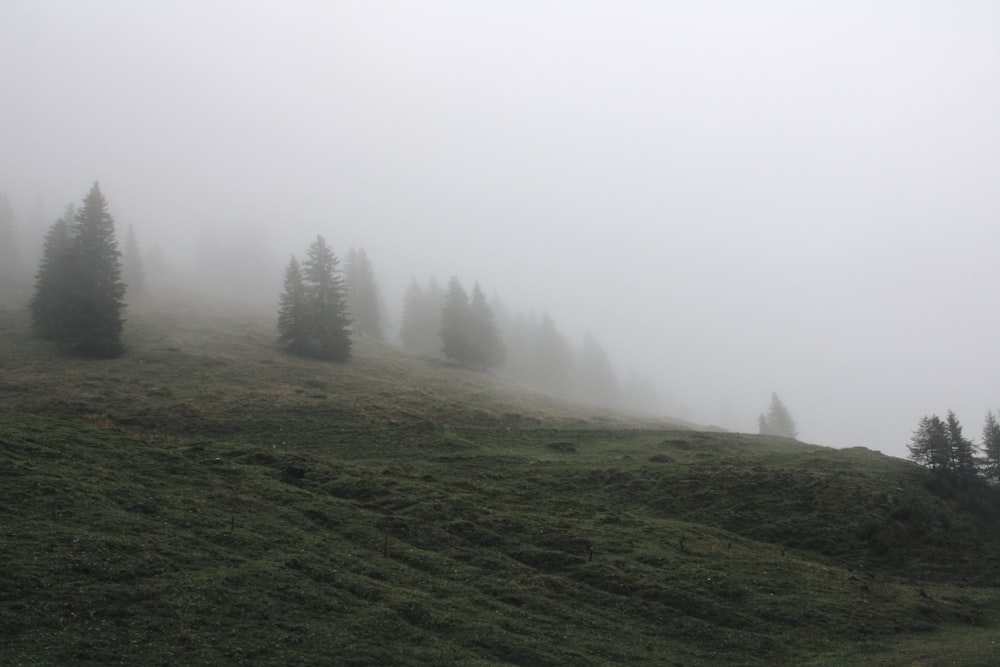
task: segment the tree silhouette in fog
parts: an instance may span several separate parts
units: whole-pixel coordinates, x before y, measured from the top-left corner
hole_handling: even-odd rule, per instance
[[[36,279],[36,290],[31,302],[32,314],[36,332],[42,337],[54,339],[64,351],[77,355],[102,358],[118,356],[124,349],[121,338],[126,287],[121,278],[121,255],[115,234],[114,222],[99,184],[95,182],[67,229],[65,217],[50,228]]]
[[[348,252],[345,262],[345,279],[347,294],[347,305],[353,324],[354,331],[358,334],[379,340],[383,339],[382,312],[379,291],[372,264],[363,248],[356,250],[352,248]]]
[[[798,433],[796,425],[789,410],[781,401],[776,393],[772,393],[770,406],[767,414],[761,414],[759,418],[759,430],[761,435],[771,435],[792,438],[796,438]]]
[[[441,313],[444,295],[437,281],[432,276],[424,289],[414,278],[405,294],[399,335],[403,349],[415,354],[433,357],[441,357]]]

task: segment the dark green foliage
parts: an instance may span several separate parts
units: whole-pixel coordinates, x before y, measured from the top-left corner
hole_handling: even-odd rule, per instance
[[[951,467],[951,451],[947,428],[944,422],[935,415],[922,417],[908,445],[911,460],[936,471],[948,471]]]
[[[54,339],[64,351],[81,356],[103,358],[118,356],[124,349],[121,339],[123,323],[122,313],[126,288],[121,278],[121,255],[115,235],[114,223],[99,185],[95,183],[77,211],[67,233],[59,222],[49,230],[36,280],[36,290],[31,303],[34,327],[40,337]]]
[[[43,252],[35,279],[35,290],[30,302],[33,330],[38,337],[49,340],[55,339],[62,326],[69,291],[70,271],[69,259],[72,251],[72,236],[73,206],[68,205],[64,216],[51,225],[46,234],[43,245]]]
[[[759,418],[760,435],[771,435],[792,438],[796,438],[798,434],[795,422],[786,406],[781,401],[776,393],[772,393],[770,406],[767,415],[761,414]]]
[[[484,369],[497,367],[503,363],[506,352],[501,336],[490,305],[486,301],[484,294],[477,281],[474,286],[472,297],[469,306],[469,352],[470,356],[468,362],[472,366]]]
[[[129,225],[126,235],[123,259],[123,278],[129,292],[133,295],[141,294],[145,291],[146,281],[145,266],[133,226]]]
[[[441,353],[441,313],[443,302],[443,292],[435,279],[431,277],[428,281],[426,288],[422,288],[417,281],[413,279],[404,297],[400,332],[400,339],[403,349],[416,354],[431,357],[439,357]]]
[[[287,350],[296,354],[305,355],[309,350],[309,339],[311,322],[309,301],[300,264],[294,256],[289,261],[285,272],[284,283],[284,290],[280,298],[279,316],[278,320],[279,340]]]
[[[293,256],[285,272],[285,291],[281,298],[278,323],[280,339],[289,351],[305,356],[334,361],[344,361],[349,358],[351,345],[344,281],[338,270],[338,260],[321,235],[308,247],[306,260],[300,268]]]
[[[948,410],[946,423],[950,456],[950,463],[952,471],[961,482],[966,483],[975,478],[977,474],[977,467],[975,447],[971,441],[963,436],[963,428],[952,410]]]
[[[347,307],[351,317],[355,333],[378,340],[383,339],[382,310],[378,286],[371,261],[363,248],[356,250],[352,248],[348,253],[345,263],[345,279],[347,295]]]

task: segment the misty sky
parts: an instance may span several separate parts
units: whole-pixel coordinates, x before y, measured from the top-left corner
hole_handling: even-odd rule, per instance
[[[982,1],[582,1],[258,2],[1,0],[0,5],[0,183],[24,223],[40,196],[50,223],[98,179],[119,224],[134,224],[139,238],[179,258],[207,228],[254,228],[274,251],[276,293],[285,260],[321,232],[342,258],[350,246],[365,246],[393,309],[411,276],[478,281],[513,309],[545,309],[575,340],[590,328],[620,369],[637,368],[653,378],[671,414],[750,432],[776,390],[798,420],[802,440],[836,446],[862,445],[900,456],[921,415],[954,409],[970,434],[978,437],[986,410],[1000,408],[1000,261],[1000,2]]]

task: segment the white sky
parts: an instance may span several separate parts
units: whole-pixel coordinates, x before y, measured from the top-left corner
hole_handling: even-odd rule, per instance
[[[547,1],[294,2],[3,0],[0,4],[0,187],[22,213],[41,195],[51,219],[99,178],[116,219],[177,253],[207,225],[252,225],[266,230],[279,267],[319,232],[343,255],[351,245],[366,247],[390,301],[398,300],[411,276],[477,280],[512,308],[548,309],[562,329],[576,338],[590,328],[622,370],[632,366],[652,376],[675,414],[752,432],[774,389],[799,421],[802,440],[837,446],[862,445],[900,456],[920,416],[955,409],[970,435],[978,435],[986,409],[1000,409],[1000,356],[997,352],[1000,218],[1000,2],[983,1]]]

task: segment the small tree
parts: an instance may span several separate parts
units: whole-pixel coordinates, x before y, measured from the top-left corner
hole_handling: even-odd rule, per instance
[[[776,393],[772,393],[771,402],[768,412],[766,416],[762,414],[759,418],[759,426],[761,435],[771,435],[792,438],[796,438],[798,433],[795,422],[786,406],[781,401]]]
[[[483,293],[477,281],[474,285],[472,297],[469,306],[469,329],[467,333],[468,339],[469,362],[474,366],[484,369],[497,367],[503,362],[506,352],[491,306],[487,302]]]
[[[938,416],[923,416],[908,445],[911,460],[936,471],[945,471],[950,470],[951,450],[947,426]]]
[[[73,206],[69,204],[62,218],[51,225],[44,238],[42,255],[35,278],[35,289],[29,305],[31,310],[32,326],[37,336],[44,339],[53,340],[61,329],[69,297],[70,265],[70,258],[72,250],[72,236],[71,227],[74,215]]]
[[[463,366],[470,361],[471,356],[470,343],[470,307],[468,295],[457,278],[453,276],[450,280],[446,289],[441,314],[441,328],[440,333],[442,344],[441,350],[446,359],[456,361]]]
[[[348,310],[353,321],[354,331],[359,334],[379,340],[383,338],[382,321],[382,311],[378,288],[372,264],[363,248],[356,250],[352,248],[348,253],[345,263],[345,276]]]
[[[991,410],[986,414],[986,421],[983,430],[983,471],[987,479],[994,481],[1000,481],[1000,424],[995,413]]]
[[[347,311],[344,280],[338,269],[339,261],[322,236],[318,236],[308,249],[306,261],[302,265],[305,287],[309,305],[310,330],[308,354],[326,360],[343,361],[349,358],[351,343],[349,330],[350,320]]]
[[[281,296],[278,321],[279,339],[288,351],[298,354],[308,354],[310,349],[309,339],[311,327],[310,307],[306,288],[300,264],[293,255],[286,268],[284,282],[284,291]]]
[[[969,482],[977,476],[976,464],[976,449],[974,444],[963,435],[963,429],[954,412],[949,409],[946,420],[946,428],[948,439],[948,446],[950,454],[950,468],[961,482]]]

